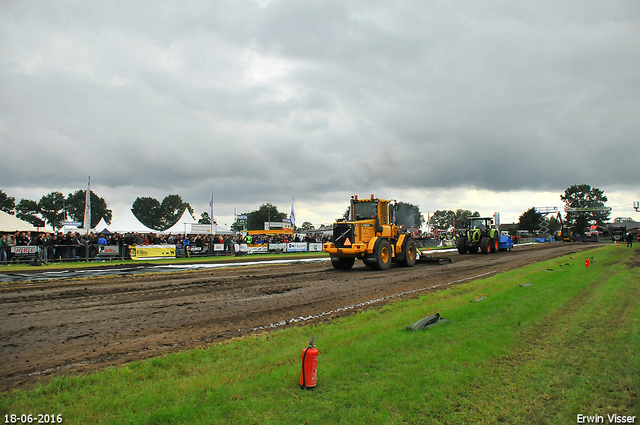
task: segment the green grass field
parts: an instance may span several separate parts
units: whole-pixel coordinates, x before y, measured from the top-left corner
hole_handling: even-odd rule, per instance
[[[44,386],[1,394],[0,408],[3,421],[6,414],[62,414],[63,423],[150,424],[366,424],[458,424],[499,423],[564,424],[577,423],[577,415],[624,415],[639,416],[640,354],[640,255],[637,250],[613,245],[529,266],[405,301],[401,301],[318,326],[303,326],[256,335],[115,368],[84,376],[58,378]],[[300,354],[313,335],[320,353],[317,388],[311,392],[299,389]],[[421,332],[404,331],[404,326],[437,312],[450,321]],[[586,256],[595,258],[590,268],[585,267]]]
[[[0,273],[9,273],[14,272],[60,270],[70,269],[95,268],[114,266],[152,265],[200,264],[205,263],[228,262],[241,262],[261,260],[272,260],[298,258],[328,258],[328,254],[321,252],[306,252],[302,253],[255,254],[239,257],[231,256],[220,256],[160,259],[139,261],[129,260],[97,261],[57,262],[48,263],[48,265],[32,266],[27,263],[18,263],[6,265],[0,265]]]

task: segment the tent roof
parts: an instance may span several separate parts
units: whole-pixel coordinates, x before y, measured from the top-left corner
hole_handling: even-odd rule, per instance
[[[5,232],[27,231],[34,232],[40,231],[41,232],[53,232],[54,230],[48,226],[37,228],[25,221],[21,220],[14,216],[3,211],[0,211],[0,231]]]
[[[120,233],[134,232],[139,233],[159,233],[159,231],[150,228],[141,223],[134,215],[130,208],[126,208],[122,215],[109,226],[109,232]]]
[[[105,217],[101,218],[99,222],[95,227],[95,231],[99,233],[106,229],[108,230],[109,225],[105,222],[104,218]]]
[[[185,233],[185,228],[186,228],[185,224],[197,224],[197,221],[193,219],[187,208],[185,208],[184,212],[178,221],[174,225],[162,232],[164,234],[178,234]]]
[[[192,225],[204,226],[206,225],[199,225],[197,221],[193,218],[186,208],[180,219],[172,226],[168,229],[160,233],[165,234],[201,234],[206,233],[192,228]],[[207,234],[224,235],[232,235],[232,232],[217,225],[208,225]]]

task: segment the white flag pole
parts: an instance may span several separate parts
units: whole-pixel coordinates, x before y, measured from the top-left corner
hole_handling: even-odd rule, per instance
[[[90,193],[91,193],[90,188],[90,175],[88,179],[88,184],[86,192],[85,201],[84,219],[83,226],[85,230],[85,233],[88,233],[91,226],[91,214]]]

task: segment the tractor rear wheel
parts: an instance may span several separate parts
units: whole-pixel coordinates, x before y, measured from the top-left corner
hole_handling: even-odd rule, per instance
[[[467,254],[466,237],[459,237],[457,240],[457,249],[459,254]]]
[[[499,242],[498,237],[496,234],[495,238],[490,240],[491,247],[490,249],[491,253],[495,253],[499,251]]]
[[[485,236],[486,237],[482,237],[480,241],[480,249],[483,254],[488,254],[490,251],[490,244],[491,240],[490,238]]]
[[[374,263],[377,270],[388,270],[391,264],[392,255],[390,242],[386,239],[379,240],[378,246],[374,255],[375,255],[376,262]]]
[[[399,263],[401,266],[410,267],[414,266],[416,262],[417,258],[417,245],[414,239],[410,239],[404,244],[403,255],[403,259]]]

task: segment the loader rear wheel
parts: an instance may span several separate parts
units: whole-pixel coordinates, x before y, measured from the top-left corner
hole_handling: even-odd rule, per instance
[[[403,259],[399,263],[401,266],[410,267],[414,266],[416,262],[417,258],[417,245],[414,239],[408,240],[403,249]]]
[[[337,270],[350,270],[353,266],[355,262],[355,258],[353,257],[332,257],[331,260],[332,266]]]
[[[390,268],[392,255],[391,252],[391,246],[389,241],[383,238],[378,244],[375,254],[376,263],[374,263],[377,270],[386,270]]]
[[[480,249],[483,254],[488,254],[490,251],[490,244],[491,240],[490,238],[485,236],[486,237],[482,237],[480,241]]]

